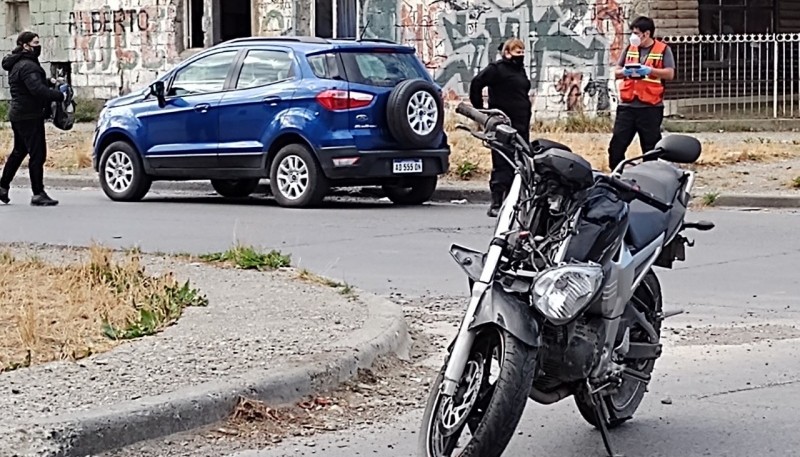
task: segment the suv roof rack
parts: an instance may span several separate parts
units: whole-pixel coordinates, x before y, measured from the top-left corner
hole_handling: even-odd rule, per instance
[[[262,42],[266,41],[285,42],[298,42],[316,44],[331,44],[327,39],[311,36],[301,36],[279,37],[261,37],[255,36],[253,37],[247,37],[237,38],[220,43],[221,44],[228,44],[248,42]]]

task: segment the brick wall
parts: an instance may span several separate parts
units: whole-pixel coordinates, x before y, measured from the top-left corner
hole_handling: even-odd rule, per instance
[[[656,22],[657,35],[661,36],[676,35],[690,35],[699,33],[698,6],[698,0],[658,0],[650,3],[650,15]]]
[[[508,3],[471,0],[436,2],[429,0],[401,0],[397,5],[398,27],[383,27],[383,21],[378,21],[370,31],[376,36],[392,38],[416,47],[418,54],[451,100],[464,99],[473,76],[498,56],[497,48],[510,36],[521,37],[526,44],[526,69],[533,82],[534,115],[538,118],[556,117],[566,112],[582,112],[590,115],[614,110],[617,90],[612,71],[614,64],[628,38],[628,24],[633,14],[634,4],[633,0],[525,0]],[[388,10],[392,0],[367,0],[362,24],[369,18]]]
[[[33,30],[40,35],[43,48],[42,62],[44,69],[54,71],[59,68],[70,74],[79,97],[105,99],[112,98],[144,85],[178,61],[182,42],[182,17],[176,0],[40,0],[29,2],[30,23],[9,26],[9,13],[13,14],[8,4],[0,4],[5,9],[0,23],[5,24],[4,35],[6,39],[2,50],[5,54],[13,48],[20,28]],[[7,99],[7,74],[3,73],[3,96]]]

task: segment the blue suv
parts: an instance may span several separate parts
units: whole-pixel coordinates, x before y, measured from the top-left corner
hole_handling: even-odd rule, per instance
[[[255,192],[261,178],[268,178],[272,195],[282,207],[304,207],[320,203],[333,187],[380,186],[395,204],[414,205],[428,201],[435,189],[438,177],[448,171],[450,150],[443,126],[444,114],[441,91],[410,47],[379,40],[331,40],[309,37],[261,38],[254,37],[229,41],[205,50],[188,59],[142,90],[108,101],[100,114],[93,143],[93,165],[106,195],[114,201],[141,201],[155,180],[189,180],[208,179],[222,197],[241,198]]]

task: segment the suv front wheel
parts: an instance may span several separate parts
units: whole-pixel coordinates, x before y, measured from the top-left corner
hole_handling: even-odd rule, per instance
[[[277,154],[271,164],[270,175],[270,184],[271,192],[280,206],[289,207],[305,207],[317,205],[325,198],[329,189],[329,183],[311,152],[302,144],[291,144],[282,148]]]
[[[437,182],[437,176],[423,177],[415,178],[405,186],[394,186],[386,185],[382,186],[383,190],[388,198],[394,203],[400,205],[420,205],[431,199],[436,188]]]
[[[148,192],[152,183],[151,178],[145,174],[141,158],[136,150],[128,143],[124,141],[117,141],[107,146],[101,157],[99,165],[99,178],[101,186],[104,192],[111,200],[129,202],[141,200]]]

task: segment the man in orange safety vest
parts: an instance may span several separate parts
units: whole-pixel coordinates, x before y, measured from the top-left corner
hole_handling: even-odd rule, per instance
[[[645,152],[650,152],[661,139],[661,128],[664,110],[664,88],[663,81],[673,79],[675,74],[675,59],[669,46],[662,41],[654,39],[655,29],[654,21],[647,17],[638,17],[630,24],[631,32],[630,44],[620,57],[615,70],[615,77],[622,80],[619,90],[619,103],[617,109],[613,135],[608,148],[609,165],[612,170],[621,162],[625,160],[625,154],[634,137],[638,133],[641,149]]]

